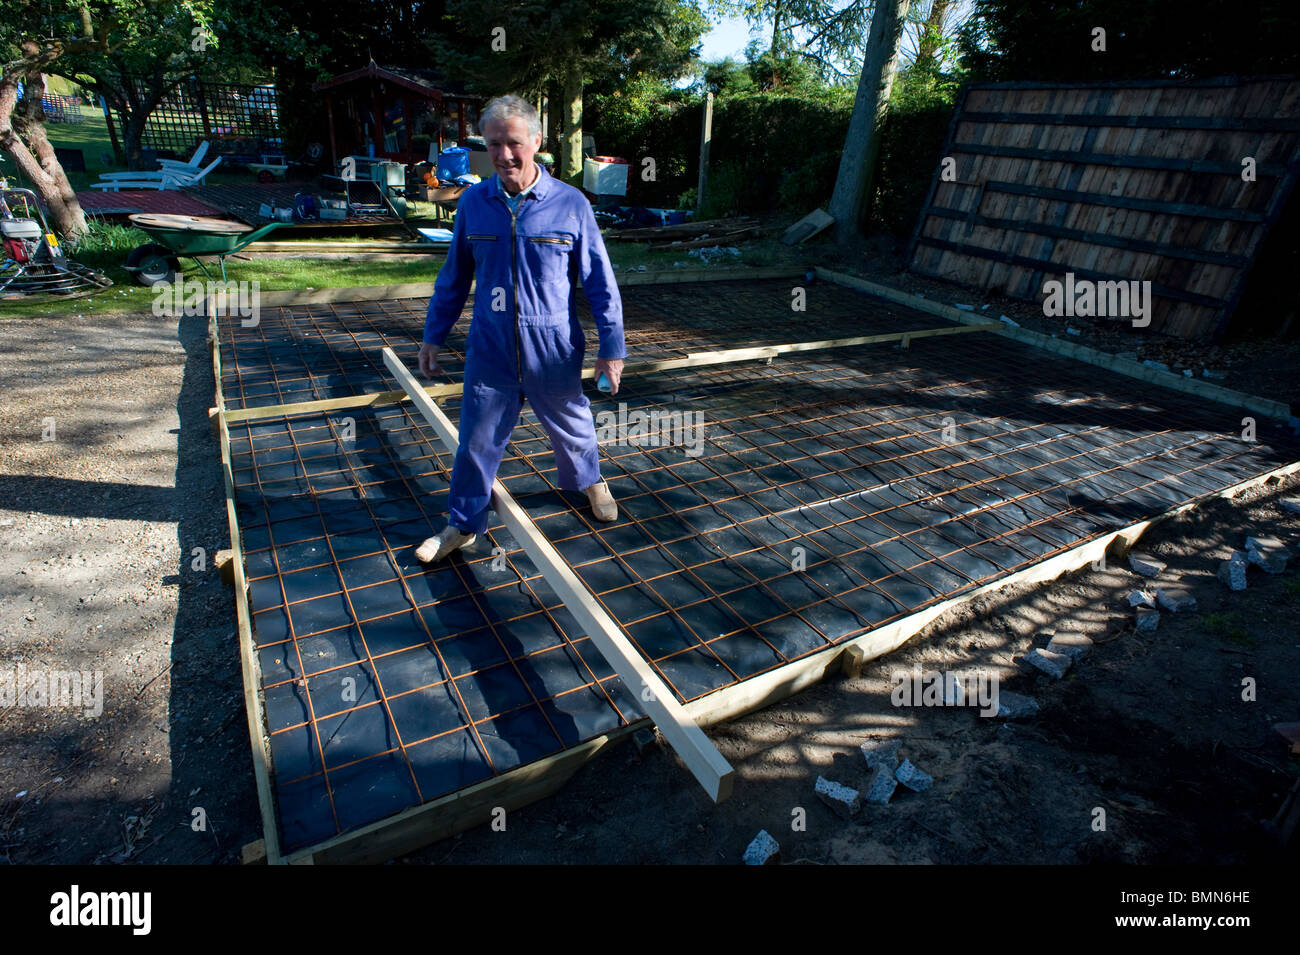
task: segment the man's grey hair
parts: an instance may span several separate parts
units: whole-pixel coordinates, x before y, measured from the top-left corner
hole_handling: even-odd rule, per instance
[[[541,134],[541,124],[537,111],[529,102],[514,94],[509,94],[491,100],[480,115],[478,124],[481,135],[486,136],[486,128],[489,122],[505,122],[515,116],[521,117],[525,120],[530,138]]]

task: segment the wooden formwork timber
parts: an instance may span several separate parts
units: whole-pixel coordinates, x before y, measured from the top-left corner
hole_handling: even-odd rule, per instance
[[[526,552],[607,661],[627,687],[637,693],[646,712],[713,801],[722,802],[730,795],[734,782],[734,770],[700,728],[686,716],[674,693],[635,648],[619,625],[512,496],[498,477],[493,480],[492,501],[495,511]],[[410,396],[418,411],[452,455],[459,447],[458,429],[432,400],[392,350],[383,348],[384,363]]]
[[[259,307],[281,307],[297,305],[390,300],[409,298],[426,298],[433,295],[436,282],[367,286],[259,292]],[[619,286],[629,286],[785,278],[802,278],[808,270],[802,267],[777,266],[763,267],[688,269],[660,269],[646,272],[626,271],[616,275]],[[214,314],[211,295],[205,302],[205,314]],[[472,293],[477,283],[470,283]]]
[[[259,659],[254,645],[241,539],[237,518],[228,426],[219,413],[218,424],[227,518],[231,541],[238,644],[245,705],[258,801],[263,825],[264,839],[263,854],[267,864],[277,864],[282,861],[275,803],[270,783],[272,766],[262,701],[262,679]]]
[[[865,279],[817,266],[815,270],[818,277],[909,307],[970,326],[986,328],[999,335],[1019,341],[1133,378],[1190,394],[1233,407],[1246,409],[1273,419],[1288,420],[1292,414],[1289,404],[1245,393],[1119,357],[1081,344],[1059,340],[1044,334],[998,322],[990,325],[980,313],[963,311],[951,305],[925,298]]]
[[[981,323],[966,326],[925,329],[816,341],[788,343],[695,353],[680,358],[627,365],[622,374],[626,377],[682,368],[693,368],[738,362],[776,358],[781,355],[891,342],[897,342],[907,348],[912,340],[994,330],[999,327],[997,323]],[[402,389],[383,392],[224,411],[227,423],[256,420],[293,414],[379,406],[411,401],[409,394]],[[463,383],[422,386],[423,393],[436,400],[459,395],[463,392]],[[594,368],[586,368],[580,373],[583,380],[594,378]]]
[[[214,422],[220,436],[234,564],[242,675],[264,839],[247,847],[245,861],[275,864],[338,864],[383,862],[489,821],[497,808],[516,809],[553,794],[588,760],[650,721],[643,719],[553,755],[288,854],[282,855],[261,697],[261,676],[252,636],[229,453],[229,423],[325,408],[328,402],[308,402],[263,409],[226,409],[221,387],[220,353],[215,311],[207,309],[216,383]],[[683,711],[697,727],[707,727],[778,702],[838,671],[856,672],[866,662],[896,650],[947,612],[1011,584],[1047,582],[1108,554],[1126,551],[1150,528],[1215,498],[1229,498],[1250,488],[1300,471],[1299,461],[1269,471],[1076,546],[1053,557],[883,626],[868,630],[817,653],[685,704]],[[1274,417],[1285,417],[1290,411],[1283,404],[1184,378],[1078,346],[1066,351],[1043,344],[1068,345],[1038,334],[993,323],[949,306],[818,267],[817,276],[960,323],[964,326],[817,343],[797,343],[706,353],[629,367],[631,373],[771,357],[787,352],[845,345],[975,331],[992,331],[1133,377]],[[706,281],[757,277],[751,268],[733,276],[713,272],[696,277],[670,273],[653,281]],[[359,402],[349,407],[411,400],[405,390],[338,400]],[[459,384],[424,387],[423,392],[435,398],[460,392]],[[803,277],[802,270],[777,269],[769,278]],[[373,301],[384,295],[366,294],[336,301]]]
[[[880,627],[874,628],[822,651],[688,703],[684,710],[697,725],[706,727],[734,719],[787,698],[845,668],[858,667],[898,649],[943,615],[1009,585],[1048,582],[1109,555],[1122,557],[1151,528],[1217,498],[1229,498],[1251,488],[1300,471],[1300,462],[1294,462],[1085,542],[1058,555]],[[490,821],[495,807],[517,808],[555,793],[582,765],[612,743],[626,737],[647,721],[643,720],[554,755],[371,824],[295,852],[280,861],[298,864],[350,864],[378,862],[417,850],[439,840]],[[268,845],[275,830],[267,829]]]

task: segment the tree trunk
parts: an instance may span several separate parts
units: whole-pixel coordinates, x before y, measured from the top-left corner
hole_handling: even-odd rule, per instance
[[[41,102],[46,87],[40,66],[30,66],[25,69],[21,67],[0,78],[0,147],[13,158],[19,170],[32,184],[35,191],[46,204],[56,232],[69,242],[77,242],[88,232],[85,215],[47,137],[44,125],[44,113]],[[38,47],[28,40],[21,45],[24,58],[30,63],[38,57]],[[18,100],[17,84],[21,78],[24,85],[23,98]]]
[[[937,54],[942,38],[948,13],[953,0],[933,0],[923,27],[923,31],[918,43],[918,50],[914,63],[914,68],[926,70],[934,69],[939,66]]]
[[[879,150],[879,134],[888,103],[897,66],[899,46],[910,0],[880,0],[872,20],[864,65],[857,90],[854,107],[828,212],[835,218],[837,238],[844,240],[857,235],[869,206],[876,162]]]
[[[567,181],[580,177],[583,169],[582,141],[583,103],[583,71],[580,62],[572,62],[566,72],[563,80],[564,86],[563,97],[565,121],[561,144],[562,157],[558,157],[561,171],[561,177]]]
[[[553,156],[556,162],[555,169],[558,174],[561,170],[560,158],[561,154],[560,144],[564,123],[563,93],[561,83],[555,78],[550,78],[547,83],[547,107],[548,113],[547,134],[543,149]]]

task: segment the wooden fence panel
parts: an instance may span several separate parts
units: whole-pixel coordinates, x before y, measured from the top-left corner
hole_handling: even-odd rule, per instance
[[[955,160],[954,179],[937,173],[911,242],[907,258],[912,271],[1029,300],[1042,300],[1045,283],[1072,271],[1079,280],[1152,282],[1152,329],[1196,340],[1218,340],[1226,329],[1257,251],[1300,174],[1300,80],[1293,77],[1114,84],[1001,83],[970,86],[958,102],[943,155]],[[1242,179],[1242,157],[1255,158],[1255,181]]]

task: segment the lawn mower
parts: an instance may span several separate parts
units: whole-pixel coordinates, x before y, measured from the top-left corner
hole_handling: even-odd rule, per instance
[[[76,262],[66,256],[55,234],[49,228],[34,194],[30,189],[10,188],[5,180],[0,179],[0,241],[3,245],[3,261],[0,265],[0,299],[15,298],[43,293],[65,296],[85,294],[112,286],[112,281],[101,272]]]

